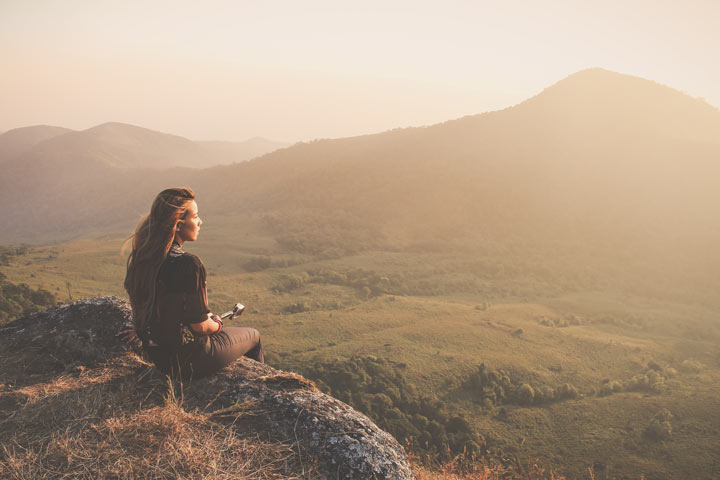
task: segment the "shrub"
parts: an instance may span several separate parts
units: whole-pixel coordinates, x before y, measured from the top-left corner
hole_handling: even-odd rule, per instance
[[[653,391],[657,391],[662,390],[665,386],[665,382],[664,384],[665,377],[657,371],[652,370],[647,373],[649,385]]]
[[[481,404],[485,410],[490,410],[495,406],[503,404],[535,405],[579,397],[580,395],[576,387],[566,384],[556,389],[549,386],[534,386],[528,383],[521,383],[514,379],[505,371],[491,371],[482,363],[463,382],[462,387],[474,396],[475,402]]]
[[[671,421],[673,417],[671,413],[666,409],[661,409],[652,419],[644,432],[644,437],[650,440],[657,441],[661,441],[670,439],[672,435],[672,428]]]
[[[27,285],[23,283],[17,285],[6,281],[4,276],[0,278],[0,324],[11,321],[22,316],[44,309],[52,307],[56,304],[56,297],[50,292],[41,288],[34,290]]]
[[[557,389],[556,394],[556,399],[572,399],[577,398],[580,396],[579,392],[575,386],[571,384],[567,383]]]
[[[535,398],[535,392],[533,388],[528,384],[526,383],[521,385],[517,392],[518,402],[521,405],[531,405]]]
[[[693,360],[684,360],[679,367],[682,371],[690,373],[699,373],[702,369],[702,365],[700,362]]]
[[[249,272],[255,272],[267,269],[272,266],[272,261],[271,257],[267,256],[257,256],[252,258],[247,262],[242,267]]]
[[[282,309],[282,313],[289,314],[294,314],[304,312],[309,310],[308,305],[304,302],[299,302],[286,306]]]
[[[555,390],[551,387],[547,386],[543,386],[535,390],[535,399],[536,403],[549,403],[555,400]]]
[[[301,274],[297,274],[283,275],[280,279],[279,283],[270,288],[274,293],[285,293],[290,292],[299,288],[304,285],[308,278],[308,274],[304,272]]]
[[[608,381],[603,382],[598,392],[598,396],[606,396],[623,390],[623,384],[616,380]]]
[[[607,396],[613,393],[611,386],[607,383],[603,383],[597,393],[598,396]]]

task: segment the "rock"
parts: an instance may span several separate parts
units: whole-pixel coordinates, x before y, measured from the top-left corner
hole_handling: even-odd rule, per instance
[[[97,297],[53,308],[24,317],[0,327],[0,341],[3,347],[33,359],[25,368],[25,374],[61,372],[74,365],[94,367],[110,359],[124,354],[128,350],[116,336],[123,324],[130,320],[131,311],[129,303],[116,297]]]
[[[212,377],[195,381],[183,388],[188,404],[206,405],[213,416],[219,419],[230,416],[237,405],[253,405],[251,411],[244,410],[243,415],[252,414],[259,431],[271,432],[298,446],[302,455],[315,460],[317,470],[324,478],[353,479],[410,479],[414,477],[403,448],[392,436],[380,429],[367,417],[346,404],[319,391],[312,382],[299,375],[280,371],[245,357]],[[32,349],[32,364],[25,366],[25,372],[60,373],[74,367],[97,367],[112,359],[126,354],[127,348],[116,335],[130,318],[130,306],[126,300],[115,297],[97,297],[54,308],[22,318],[0,328],[0,345],[6,350],[26,353]]]
[[[249,359],[243,358],[214,377],[195,382],[194,387],[203,392],[218,392],[217,384],[224,391],[212,406],[220,410],[247,402],[256,402],[256,408],[264,414],[259,420],[269,431],[282,432],[286,438],[299,442],[306,454],[318,460],[318,465],[327,478],[354,479],[401,479],[414,478],[403,449],[393,437],[376,426],[369,418],[342,402],[321,392],[308,380],[298,375],[277,370]],[[213,384],[213,388],[205,388],[209,384]]]

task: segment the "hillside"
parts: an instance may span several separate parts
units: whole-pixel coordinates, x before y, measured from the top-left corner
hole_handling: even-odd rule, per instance
[[[44,141],[52,138],[72,131],[72,130],[60,127],[42,125],[37,126],[27,127],[14,129],[0,134],[0,164],[14,160],[31,149],[34,146]]]
[[[79,240],[17,251],[1,269],[8,280],[28,292],[46,290],[64,302],[93,295],[121,295],[125,263],[119,247],[158,190],[177,183],[194,187],[204,224],[201,238],[186,248],[200,256],[208,268],[208,289],[212,311],[223,311],[240,299],[248,308],[241,321],[262,331],[270,365],[300,373],[367,415],[432,466],[466,450],[490,452],[518,469],[536,464],[576,479],[593,472],[596,478],[715,478],[718,473],[718,380],[720,376],[720,257],[715,246],[720,238],[718,171],[718,109],[670,88],[640,78],[594,69],[574,74],[519,105],[423,128],[400,129],[373,135],[293,145],[245,163],[202,169],[121,169],[88,158],[82,169],[27,163],[25,175],[0,177],[3,229],[0,236],[43,244],[75,237]]]
[[[157,192],[171,184],[190,185],[197,191],[206,222],[221,221],[228,232],[247,227],[236,219],[252,217],[254,228],[261,228],[287,248],[313,255],[360,251],[370,248],[411,249],[457,249],[499,254],[508,251],[526,263],[533,257],[581,266],[574,274],[580,275],[591,258],[590,268],[661,265],[651,274],[685,279],[720,269],[720,258],[712,247],[720,238],[720,190],[715,187],[720,167],[720,112],[706,103],[654,82],[599,69],[577,72],[521,104],[499,111],[463,118],[424,128],[400,129],[373,135],[293,145],[248,162],[205,169],[125,170],[90,157],[75,156],[72,168],[60,168],[46,157],[8,166],[0,193],[3,204],[14,206],[1,214],[9,229],[0,233],[0,242],[39,239],[54,241],[80,236],[88,232],[129,231]],[[72,133],[43,143],[43,149],[68,142],[73,145],[84,135]],[[120,127],[111,124],[91,133],[109,135]],[[164,139],[179,148],[186,143],[169,135]],[[64,208],[56,209],[59,198]]]
[[[567,229],[603,229],[611,223],[619,233],[636,226],[638,221],[656,226],[659,218],[693,212],[688,221],[718,218],[711,202],[717,193],[711,180],[720,171],[720,111],[654,82],[593,69],[575,74],[516,107],[418,129],[410,129],[348,139],[321,141],[278,152],[258,162],[204,173],[202,186],[243,181],[246,186],[230,198],[218,199],[208,195],[213,211],[234,210],[250,203],[256,208],[285,211],[303,207],[327,216],[326,205],[358,217],[364,228],[397,229],[408,235],[443,229],[478,231],[473,225],[481,218],[486,230],[519,227],[549,229],[552,236],[567,233]]]
[[[49,163],[65,168],[76,168],[85,162],[114,168],[119,170],[140,169],[165,169],[175,167],[206,168],[214,165],[245,161],[268,152],[288,145],[259,138],[250,139],[244,142],[194,142],[185,138],[122,123],[107,123],[81,131],[49,132],[46,127],[29,127],[25,129],[18,129],[28,137],[31,132],[35,132],[35,143],[25,140],[25,148],[22,153],[24,163]],[[0,142],[7,136],[14,138],[18,136],[15,130],[0,136]],[[45,138],[40,138],[40,132],[45,133]]]
[[[108,123],[82,131],[51,131],[58,134],[53,136],[45,128],[33,127],[18,129],[24,136],[9,131],[0,138],[31,137],[36,141],[24,140],[22,153],[4,162],[0,185],[0,203],[14,206],[0,214],[0,218],[13,224],[13,228],[0,235],[4,242],[33,242],[41,238],[47,241],[80,236],[90,231],[97,232],[111,230],[118,220],[132,223],[146,207],[146,192],[153,192],[169,183],[183,183],[193,176],[196,169],[224,163],[241,162],[286,145],[257,138],[242,142],[194,142],[184,138],[121,123]],[[58,204],[62,204],[62,211],[58,211]],[[10,148],[16,144],[8,141]],[[117,208],[120,201],[124,208]],[[45,140],[39,132],[45,132]]]
[[[202,194],[203,210],[208,218],[229,212],[260,215],[276,240],[284,246],[305,254],[350,253],[375,248],[472,252],[518,259],[523,268],[564,270],[569,276],[587,277],[587,270],[602,270],[608,282],[632,268],[639,279],[672,277],[683,283],[715,288],[720,259],[714,246],[720,239],[720,193],[716,180],[720,171],[720,112],[709,105],[650,81],[598,69],[576,73],[515,107],[423,128],[398,130],[375,135],[297,145],[246,164],[203,171],[191,183]]]
[[[544,269],[525,268],[514,255],[485,255],[463,251],[372,251],[330,258],[287,251],[251,228],[229,232],[219,224],[203,226],[202,238],[186,247],[201,257],[207,267],[210,307],[218,313],[239,300],[248,306],[246,313],[232,323],[260,329],[269,365],[313,379],[320,388],[368,415],[380,427],[391,433],[433,469],[466,448],[485,450],[522,471],[534,465],[554,472],[582,479],[592,467],[596,478],[713,478],[717,473],[719,420],[720,331],[716,290],[714,308],[695,301],[674,300],[698,289],[695,285],[678,285],[677,279],[650,278],[628,283],[623,276],[598,290],[593,269],[572,277],[551,258]],[[51,291],[62,301],[94,295],[123,295],[124,257],[118,253],[124,238],[105,237],[36,248],[14,257],[1,270],[12,282]],[[56,380],[41,381],[43,390],[52,392]],[[16,368],[7,361],[4,373]]]
[[[358,215],[366,227],[409,229],[412,235],[419,225],[461,228],[476,218],[495,223],[534,221],[539,224],[557,220],[561,209],[565,224],[588,223],[589,214],[601,225],[618,221],[629,228],[640,218],[653,222],[660,216],[695,212],[688,221],[716,218],[710,204],[716,189],[710,180],[718,173],[720,149],[720,112],[711,106],[654,82],[593,68],[571,76],[525,102],[505,110],[459,119],[430,127],[392,131],[374,135],[301,144],[269,155],[259,161],[198,172],[139,173],[124,178],[120,169],[197,166],[201,145],[212,145],[217,150],[225,149],[228,144],[192,143],[182,138],[119,124],[107,124],[47,141],[23,162],[28,170],[8,172],[8,176],[40,173],[56,161],[73,170],[75,183],[82,185],[102,180],[80,170],[82,165],[116,167],[105,181],[131,188],[121,196],[151,196],[154,191],[133,185],[138,178],[156,177],[155,185],[172,181],[194,185],[203,195],[212,214],[241,209],[286,210],[301,208],[325,210],[329,202],[339,211]],[[40,204],[39,221],[53,221]]]

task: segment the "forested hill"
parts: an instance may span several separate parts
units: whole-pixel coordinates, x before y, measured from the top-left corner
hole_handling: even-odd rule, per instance
[[[371,136],[318,141],[279,151],[250,163],[206,171],[195,181],[213,214],[241,210],[274,212],[285,226],[296,221],[338,225],[342,231],[355,226],[352,236],[402,245],[472,233],[504,241],[509,237],[564,239],[571,243],[601,236],[612,244],[634,238],[642,242],[672,237],[673,241],[697,241],[719,231],[717,180],[720,169],[720,112],[706,103],[650,81],[593,68],[571,76],[524,103],[504,110],[468,117],[425,128],[396,130]]]
[[[715,268],[717,261],[709,252],[720,236],[720,189],[716,188],[720,170],[720,112],[709,104],[651,81],[598,69],[577,72],[521,104],[499,111],[471,116],[424,128],[398,129],[374,135],[297,144],[245,163],[199,170],[178,168],[131,170],[88,158],[81,166],[61,167],[44,158],[43,169],[35,169],[29,156],[18,170],[6,169],[0,188],[5,229],[0,241],[36,239],[40,235],[61,239],[104,230],[129,231],[159,190],[170,185],[190,185],[197,191],[206,222],[222,216],[257,215],[285,246],[317,253],[325,249],[460,247],[488,248],[508,245],[544,256],[549,251],[612,256],[615,261],[649,252],[668,261],[686,263],[688,255],[705,268]],[[240,226],[223,219],[229,232]]]

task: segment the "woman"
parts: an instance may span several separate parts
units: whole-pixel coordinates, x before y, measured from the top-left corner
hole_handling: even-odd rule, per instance
[[[124,285],[130,297],[135,331],[149,357],[159,369],[168,374],[181,376],[186,379],[207,376],[228,365],[243,355],[261,362],[265,361],[258,331],[252,328],[224,327],[221,319],[210,311],[207,300],[206,269],[198,257],[182,250],[183,243],[197,239],[202,222],[199,216],[194,192],[188,188],[171,188],[160,192],[153,202],[150,214],[141,221],[132,237],[132,251],[129,257]]]

